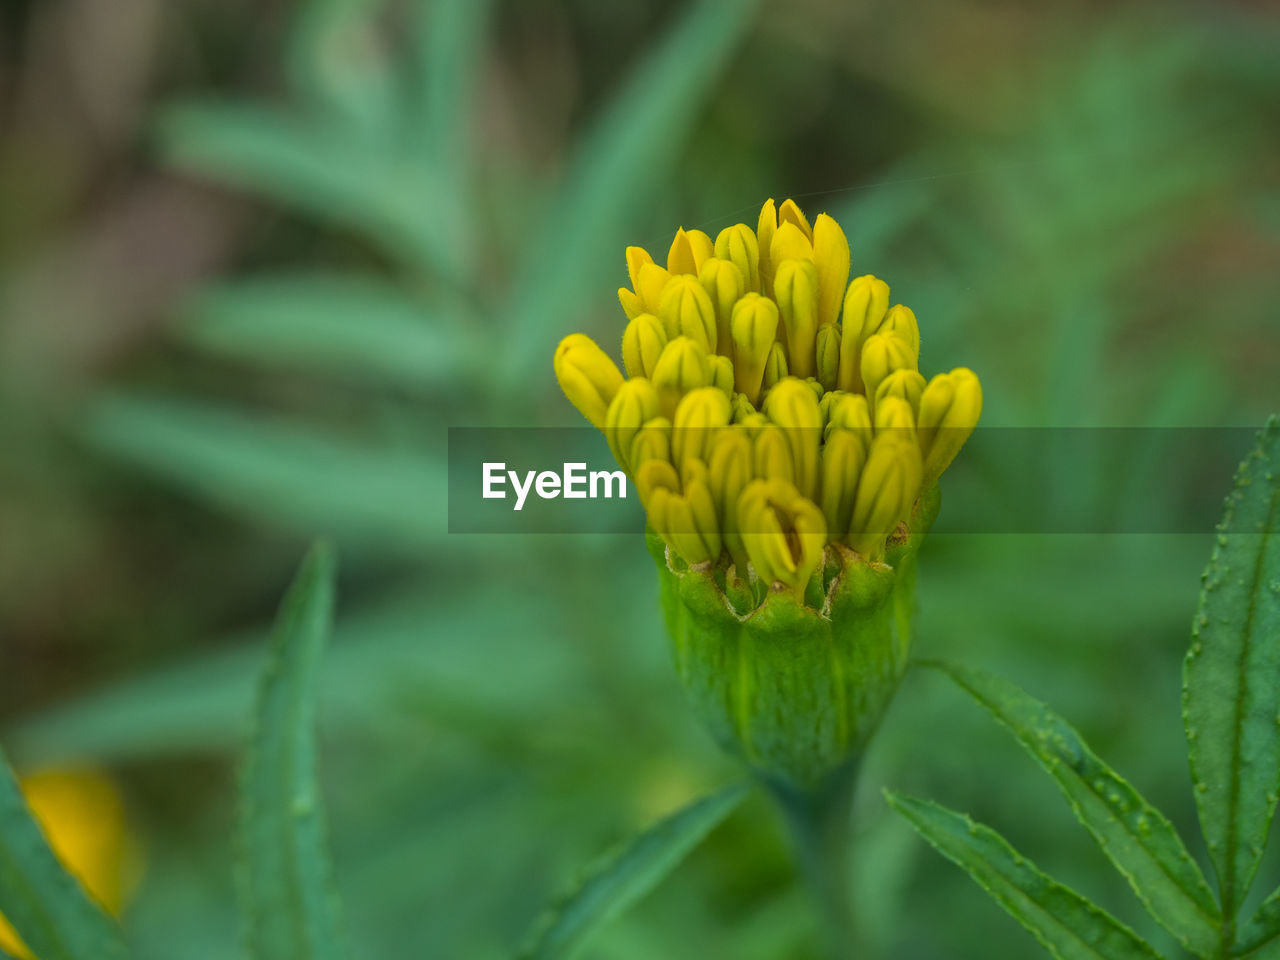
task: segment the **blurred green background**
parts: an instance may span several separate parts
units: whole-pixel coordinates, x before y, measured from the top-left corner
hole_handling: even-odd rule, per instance
[[[651,564],[638,537],[450,536],[444,524],[447,426],[579,424],[550,373],[554,343],[575,329],[615,342],[627,242],[663,254],[676,224],[711,231],[754,216],[767,195],[837,216],[851,240],[855,273],[876,272],[921,318],[926,373],[968,365],[984,379],[987,425],[1257,426],[1280,405],[1280,56],[1280,14],[1267,3],[869,2],[476,0],[10,0],[0,15],[0,738],[20,769],[90,761],[120,780],[147,866],[125,921],[140,958],[230,958],[240,949],[231,890],[235,768],[269,617],[309,538],[332,535],[343,553],[338,632],[324,673],[321,746],[337,874],[356,956],[503,957],[543,906],[601,848],[735,774],[689,716],[667,658]],[[923,551],[919,650],[995,669],[1056,706],[1192,840],[1196,836],[1179,715],[1180,663],[1211,534],[1191,536],[935,536]],[[927,849],[879,798],[888,783],[987,820],[1032,858],[1177,955],[1018,746],[940,678],[910,675],[871,752],[857,807],[856,889],[868,947],[896,959],[1030,957],[1040,948],[957,870]],[[819,938],[771,809],[753,800],[663,887],[589,946],[595,958],[816,957]],[[1051,484],[1138,509],[1160,491],[1137,450],[1130,485],[1100,490],[1087,464],[1062,464]],[[1280,881],[1280,850],[1264,865],[1259,894]]]

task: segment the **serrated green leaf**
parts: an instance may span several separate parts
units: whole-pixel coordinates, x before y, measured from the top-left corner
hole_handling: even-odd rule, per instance
[[[1231,955],[1252,960],[1280,960],[1280,889],[1277,889],[1261,903],[1251,918],[1242,926],[1237,935],[1235,948]]]
[[[624,276],[623,253],[629,224],[661,184],[708,96],[751,20],[759,0],[694,0],[672,30],[646,56],[583,139],[569,171],[527,247],[529,253],[514,285],[512,302],[503,314],[511,319],[511,341],[505,357],[514,368],[509,380],[524,384],[532,371],[546,367],[558,339],[569,329],[584,298],[601,293],[601,277]]]
[[[1218,879],[1223,914],[1231,923],[1250,887],[1265,845],[1280,790],[1280,686],[1275,679],[1280,673],[1280,536],[1275,535],[1280,519],[1280,418],[1273,417],[1238,471],[1203,584],[1183,676],[1183,714],[1199,818]]]
[[[910,822],[921,835],[942,854],[962,868],[1058,960],[1149,960],[1160,956],[1151,946],[1098,906],[1043,873],[1014,850],[998,833],[938,804],[885,791],[889,803]]]
[[[370,142],[331,119],[301,116],[248,103],[191,103],[176,104],[162,113],[157,125],[158,146],[166,162],[190,172],[253,192],[334,224],[360,231],[394,255],[416,265],[429,265],[456,275],[455,249],[448,235],[438,230],[430,215],[434,201],[443,191],[431,171],[409,152]]]
[[[240,895],[247,942],[253,960],[333,960],[345,956],[336,895],[332,887],[322,805],[317,779],[314,722],[315,680],[333,617],[335,560],[332,549],[323,544],[312,547],[284,600],[271,639],[270,657],[262,673],[254,721],[241,778],[241,848]]]
[[[0,751],[0,911],[32,951],[43,960],[122,960],[129,955],[117,927],[86,894],[77,881],[61,866],[29,810],[4,754]]]
[[[590,866],[582,880],[568,895],[545,913],[519,954],[522,960],[561,960],[572,956],[594,930],[620,914],[651,890],[717,825],[738,805],[748,792],[749,783],[733,785],[686,807],[656,824]]]
[[[1057,782],[1078,820],[1085,826],[1155,919],[1194,952],[1203,957],[1215,955],[1220,945],[1220,919],[1214,898],[1200,870],[1170,822],[1089,748],[1081,736],[1060,716],[1006,680],[978,670],[950,663],[930,661],[922,663],[946,674],[999,721]]]
[[[271,274],[261,277],[220,282],[201,288],[183,307],[179,334],[194,344],[215,353],[249,361],[331,373],[347,377],[419,387],[447,384],[465,375],[468,350],[452,318],[435,315],[388,283],[359,275]]]
[[[307,532],[321,531],[352,542],[404,549],[435,543],[446,533],[442,510],[431,508],[446,501],[447,477],[443,451],[438,456],[417,447],[349,442],[322,429],[174,397],[110,395],[101,396],[86,412],[82,422],[83,435],[93,445],[162,476],[180,488],[234,512]]]

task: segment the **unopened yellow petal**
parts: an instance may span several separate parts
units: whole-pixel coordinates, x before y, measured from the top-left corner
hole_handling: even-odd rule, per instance
[[[672,444],[673,463],[682,471],[689,460],[694,459],[705,462],[710,459],[708,453],[716,432],[729,424],[731,417],[731,402],[723,391],[715,387],[706,387],[691,391],[681,399],[676,409],[673,421]]]
[[[820,503],[829,530],[834,535],[840,535],[849,530],[853,507],[857,492],[858,482],[867,457],[868,448],[852,430],[838,429],[830,433],[822,449],[822,470]]]
[[[910,343],[895,334],[887,333],[878,333],[869,338],[863,345],[861,363],[861,374],[866,394],[871,401],[874,420],[874,398],[881,382],[895,371],[903,369],[915,370],[917,362],[917,355]]]
[[[699,274],[699,281],[709,297],[714,309],[717,329],[716,351],[730,357],[733,351],[731,329],[732,312],[739,299],[747,292],[742,272],[734,262],[716,257],[710,257],[703,262]]]
[[[671,274],[664,268],[652,263],[647,263],[640,267],[638,275],[638,285],[635,289],[642,301],[645,311],[657,315],[661,313],[659,309],[663,292],[667,284],[671,278]]]
[[[789,445],[795,486],[803,495],[813,498],[816,493],[818,478],[819,448],[822,430],[822,419],[817,398],[807,384],[795,378],[786,378],[777,384],[767,395],[764,406],[765,415],[782,430]]]
[[[659,315],[669,336],[685,336],[697,341],[709,354],[715,351],[718,336],[715,310],[710,298],[696,277],[680,275],[671,279],[661,297]]]
[[[769,258],[774,276],[780,264],[786,260],[812,260],[813,256],[812,244],[802,231],[793,223],[785,222],[780,224],[771,240]]]
[[[761,385],[762,390],[767,391],[779,382],[788,376],[789,369],[784,348],[780,342],[775,341],[771,346],[766,360]]]
[[[624,331],[622,342],[622,354],[625,371],[629,377],[651,377],[658,360],[668,341],[664,325],[661,320],[651,314],[641,313],[631,320]]]
[[[804,214],[794,200],[787,198],[779,208],[778,213],[778,219],[780,227],[784,223],[790,223],[794,225],[802,232],[806,239],[812,242],[814,235],[813,230]]]
[[[814,223],[813,236],[814,260],[817,273],[817,285],[819,297],[818,324],[834,324],[839,319],[850,271],[850,249],[845,233],[833,218],[824,213],[819,215]]]
[[[778,305],[786,348],[790,375],[805,378],[813,375],[816,367],[816,341],[818,325],[818,279],[816,267],[811,260],[783,260],[777,264],[774,282],[775,299]]]
[[[746,292],[761,292],[759,267],[760,263],[760,249],[755,232],[745,224],[740,223],[720,231],[715,242],[715,257],[734,263],[742,274]]]
[[[626,316],[631,319],[645,311],[642,298],[630,289],[626,288],[619,288],[618,293],[619,301]]]
[[[947,374],[941,374],[933,378],[926,387],[920,401],[919,424],[919,437],[924,459],[925,486],[933,484],[947,468],[972,433],[981,416],[983,400],[981,385],[976,375],[968,368],[958,368]]]
[[[836,390],[839,370],[840,330],[838,324],[828,323],[819,327],[816,342],[815,374],[825,392]]]
[[[655,417],[645,423],[633,439],[630,449],[628,461],[632,475],[636,476],[641,465],[650,460],[658,460],[670,465],[672,461],[671,452],[671,439],[672,425],[669,419],[662,417]]]
[[[890,292],[888,285],[874,276],[866,275],[853,279],[844,298],[842,316],[841,363],[838,384],[840,389],[853,392],[863,389],[861,370],[861,358],[863,345],[870,336],[877,332],[887,312]]]
[[[668,253],[667,264],[667,269],[672,276],[684,275],[697,275],[697,268],[692,247],[688,233],[681,227],[677,232]]]
[[[911,344],[913,350],[919,357],[920,347],[920,333],[917,319],[914,313],[910,308],[898,303],[889,309],[878,332],[893,332]]]
[[[554,369],[563,392],[581,413],[597,428],[603,429],[608,407],[623,382],[623,377],[616,365],[592,339],[582,334],[571,334],[563,339],[558,346],[554,358]]]
[[[642,377],[633,377],[622,384],[607,411],[604,433],[610,449],[620,466],[627,471],[631,470],[631,451],[636,437],[646,423],[658,416],[660,406],[658,393],[650,381]]]
[[[851,547],[872,560],[883,560],[887,539],[908,515],[921,488],[923,469],[918,443],[899,430],[876,434],[860,478],[847,540]]]
[[[643,248],[636,246],[628,246],[625,253],[629,278],[633,290],[639,294],[641,283],[640,276],[642,269],[645,265],[652,265],[654,262],[650,254]]]
[[[652,380],[659,393],[663,415],[671,418],[682,396],[693,390],[711,385],[711,369],[709,355],[699,342],[687,337],[679,336],[669,341],[653,371]]]
[[[734,308],[731,320],[731,332],[734,346],[733,355],[736,378],[736,390],[745,395],[752,404],[757,404],[760,395],[766,364],[776,340],[779,319],[777,306],[773,301],[759,294],[749,293],[740,300]]]
[[[772,284],[771,245],[778,226],[777,213],[773,199],[769,199],[763,204],[759,217],[757,229],[758,265],[761,293],[771,297],[773,293]]]

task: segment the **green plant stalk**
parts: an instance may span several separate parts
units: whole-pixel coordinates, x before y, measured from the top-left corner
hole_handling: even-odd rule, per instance
[[[818,788],[803,789],[780,779],[764,778],[765,785],[775,800],[789,828],[798,867],[814,898],[819,910],[828,951],[832,960],[845,960],[861,955],[850,882],[849,857],[852,828],[851,811],[859,767],[859,758],[854,758],[837,770]]]

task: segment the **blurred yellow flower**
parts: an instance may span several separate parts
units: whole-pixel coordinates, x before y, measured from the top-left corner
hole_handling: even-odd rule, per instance
[[[136,873],[136,854],[126,830],[123,800],[117,784],[103,772],[88,768],[59,768],[35,772],[21,779],[20,786],[30,808],[59,860],[81,883],[87,892],[112,915],[119,915],[132,888]],[[20,960],[35,960],[6,920],[0,914],[0,949]]]

